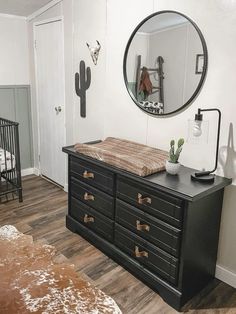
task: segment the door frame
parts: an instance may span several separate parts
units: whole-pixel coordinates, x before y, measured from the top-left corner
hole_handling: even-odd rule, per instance
[[[40,120],[39,107],[38,86],[38,78],[37,71],[38,73],[37,55],[37,51],[35,43],[36,43],[36,28],[41,25],[48,24],[60,21],[62,24],[62,39],[61,37],[63,48],[63,69],[64,74],[62,78],[63,82],[62,82],[64,90],[64,123],[63,128],[64,132],[64,141],[63,146],[67,145],[66,144],[66,107],[65,86],[65,54],[64,33],[64,17],[62,16],[57,16],[55,17],[38,21],[33,23],[33,40],[34,60],[34,64],[35,92],[36,107],[37,123],[37,136],[36,136],[38,143],[37,142],[38,154],[37,158],[38,160],[38,175],[42,177],[40,158],[39,158],[41,154],[40,139]],[[65,168],[64,189],[67,193],[68,187],[68,185],[66,181],[67,175],[67,163],[65,158],[64,170]]]

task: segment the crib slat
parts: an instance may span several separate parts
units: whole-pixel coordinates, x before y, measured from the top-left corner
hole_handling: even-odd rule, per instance
[[[19,201],[23,201],[22,194],[21,169],[20,157],[19,136],[18,123],[0,117],[0,147],[2,154],[0,160],[0,202],[3,195],[7,196],[9,193],[14,193],[19,197]]]

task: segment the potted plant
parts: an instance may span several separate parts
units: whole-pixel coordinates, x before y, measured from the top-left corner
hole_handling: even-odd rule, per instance
[[[175,151],[175,140],[171,140],[170,144],[169,159],[170,160],[166,160],[166,171],[170,174],[175,175],[179,172],[180,166],[180,162],[179,164],[178,160],[184,144],[184,139],[182,138],[178,139],[177,148]]]

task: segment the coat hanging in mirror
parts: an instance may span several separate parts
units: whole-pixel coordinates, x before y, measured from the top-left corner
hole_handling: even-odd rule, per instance
[[[81,117],[86,117],[86,90],[90,87],[91,79],[91,71],[90,67],[88,67],[86,68],[85,64],[84,60],[80,61],[80,73],[76,73],[75,76],[75,87],[76,93],[80,98],[80,113]]]
[[[126,48],[124,58],[123,68],[125,83],[128,91],[132,99],[140,108],[148,113],[155,115],[168,115],[178,112],[192,102],[199,92],[203,84],[206,75],[207,67],[207,47],[203,36],[197,25],[193,21],[183,14],[173,11],[160,11],[149,16],[140,23],[131,35]]]

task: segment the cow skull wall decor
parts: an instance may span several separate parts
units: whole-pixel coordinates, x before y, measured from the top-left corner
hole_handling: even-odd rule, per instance
[[[96,40],[97,44],[97,45],[92,47],[87,43],[86,42],[88,49],[89,47],[90,54],[92,58],[94,64],[97,65],[98,55],[99,57],[99,52],[101,48],[101,46],[98,40]]]

